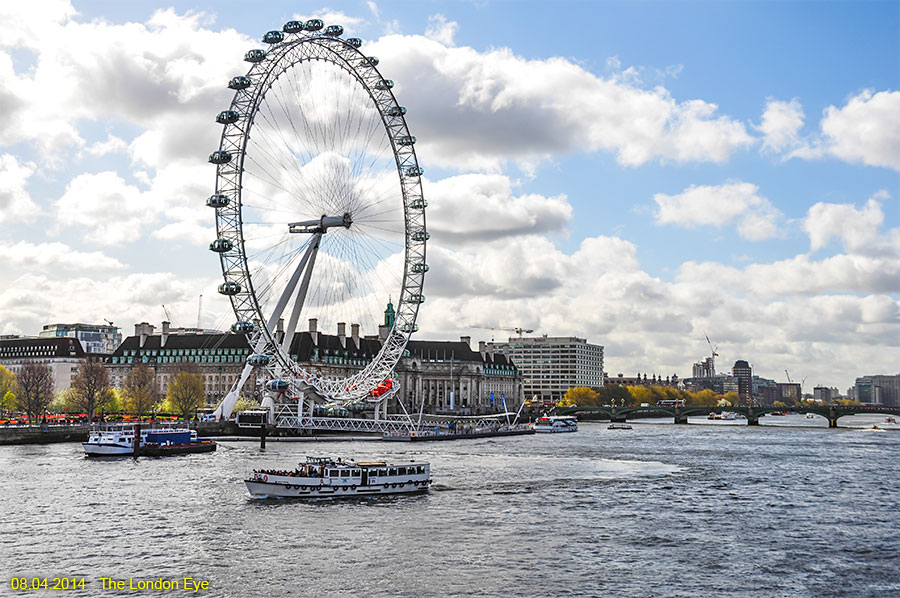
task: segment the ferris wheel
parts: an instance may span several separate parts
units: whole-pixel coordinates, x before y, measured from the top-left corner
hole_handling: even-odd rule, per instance
[[[247,335],[251,351],[241,377],[216,412],[231,414],[238,392],[254,369],[266,373],[268,390],[291,393],[311,390],[327,402],[347,403],[371,399],[384,387],[414,330],[422,296],[426,249],[425,202],[421,186],[422,172],[405,118],[406,108],[398,104],[392,90],[395,84],[378,73],[378,59],[360,52],[361,39],[343,37],[343,27],[316,20],[292,21],[262,37],[266,48],[249,50],[243,58],[252,65],[246,75],[233,77],[227,86],[235,92],[229,109],[218,114],[216,121],[223,126],[219,149],[208,157],[217,167],[216,187],[206,204],[215,210],[217,234],[209,249],[219,254],[224,281],[218,291],[229,297],[236,317],[231,331]],[[397,302],[394,319],[376,354],[358,354],[345,347],[332,347],[332,353],[360,366],[351,375],[322,373],[326,369],[298,364],[294,336],[301,318],[314,318],[322,330],[354,324],[373,328],[387,296]]]

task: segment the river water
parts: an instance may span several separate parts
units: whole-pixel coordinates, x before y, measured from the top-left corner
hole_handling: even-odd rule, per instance
[[[263,452],[256,443],[222,441],[216,453],[153,459],[87,460],[78,444],[0,447],[0,595],[187,596],[186,590],[104,591],[99,578],[147,580],[195,578],[209,581],[205,596],[749,596],[900,596],[900,431],[822,428],[824,422],[792,416],[763,419],[778,426],[748,427],[741,422],[710,422],[711,426],[635,423],[632,430],[608,430],[605,423],[582,423],[578,433],[433,443],[331,442],[270,442]],[[431,462],[434,485],[429,494],[405,497],[302,502],[250,499],[241,478],[252,467],[291,468],[307,454]],[[12,590],[10,578],[84,577],[89,585],[84,591]],[[861,427],[884,418],[842,418]]]

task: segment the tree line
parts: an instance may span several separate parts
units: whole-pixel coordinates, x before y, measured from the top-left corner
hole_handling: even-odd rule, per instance
[[[611,385],[607,387],[573,387],[568,389],[561,402],[562,406],[606,406],[639,405],[646,403],[655,407],[662,400],[680,400],[687,406],[725,407],[739,405],[739,395],[734,392],[719,394],[709,389],[690,391],[660,385],[642,386]],[[773,406],[787,408],[805,405],[803,401],[788,403],[776,401]],[[863,405],[859,402],[843,399],[837,399],[835,403],[847,405]]]
[[[190,419],[205,402],[205,392],[198,366],[187,362],[177,370],[163,397],[159,392],[154,371],[146,365],[139,365],[126,376],[122,389],[113,389],[106,367],[100,362],[88,359],[80,363],[69,389],[56,394],[53,390],[53,372],[47,364],[29,363],[21,368],[17,375],[0,365],[0,417],[18,412],[26,413],[31,422],[37,421],[48,412],[85,413],[90,420],[100,414],[126,412],[139,417],[161,411],[178,414],[185,420]]]

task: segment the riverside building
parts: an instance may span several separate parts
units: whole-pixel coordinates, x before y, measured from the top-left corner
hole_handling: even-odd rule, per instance
[[[0,364],[10,370],[13,374],[18,375],[22,368],[29,363],[37,363],[46,365],[50,368],[53,378],[53,392],[59,392],[70,388],[73,379],[77,372],[78,368],[87,356],[80,342],[74,338],[10,338],[0,339]]]
[[[76,323],[74,324],[49,324],[42,327],[39,338],[76,338],[81,344],[86,353],[95,354],[112,354],[122,342],[122,335],[117,327],[111,323],[103,325]]]
[[[531,337],[509,338],[506,343],[486,343],[488,350],[505,355],[522,372],[524,396],[529,399],[536,399],[546,403],[554,403],[560,401],[570,387],[599,387],[603,385],[603,346],[588,343],[586,339],[575,337],[542,337]]]

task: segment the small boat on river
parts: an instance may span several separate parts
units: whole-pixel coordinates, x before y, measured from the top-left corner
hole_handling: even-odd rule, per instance
[[[631,430],[634,428],[630,424],[614,423],[610,423],[607,427],[607,429],[612,430]]]
[[[325,457],[307,457],[306,462],[300,463],[295,470],[253,470],[244,481],[251,495],[255,497],[286,498],[322,498],[364,496],[426,492],[431,482],[429,463],[388,464],[382,461],[359,461],[336,459]]]
[[[134,456],[136,446],[138,455],[149,456],[164,456],[190,453],[211,452],[216,450],[216,443],[210,439],[198,438],[196,431],[186,428],[150,428],[144,429],[139,425],[115,426],[105,430],[95,430],[90,433],[87,442],[82,443],[87,456]]]
[[[538,433],[577,432],[577,419],[573,416],[544,416],[538,418],[535,422],[533,426],[534,431]]]

